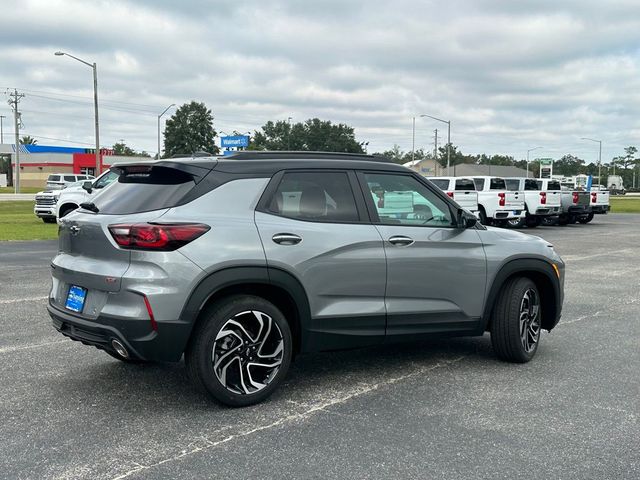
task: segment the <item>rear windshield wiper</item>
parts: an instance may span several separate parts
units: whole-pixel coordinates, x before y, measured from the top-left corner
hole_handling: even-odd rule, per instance
[[[80,208],[91,211],[95,213],[97,213],[99,212],[99,208],[92,202],[86,202],[80,204]]]

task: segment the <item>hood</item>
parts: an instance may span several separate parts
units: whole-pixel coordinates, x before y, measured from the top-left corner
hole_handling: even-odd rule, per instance
[[[518,231],[502,228],[487,226],[486,228],[494,235],[503,239],[511,241],[528,242],[538,242],[543,243],[547,245],[551,243],[537,236],[533,235],[526,234]]]

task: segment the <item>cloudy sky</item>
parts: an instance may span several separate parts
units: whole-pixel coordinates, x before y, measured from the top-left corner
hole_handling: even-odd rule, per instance
[[[47,0],[0,0],[0,96],[0,115],[4,115],[5,139],[13,130],[5,89],[17,87],[25,96],[21,102],[25,134],[35,136],[40,144],[93,145],[92,69],[69,58],[52,55],[59,49],[98,65],[102,146],[124,139],[133,149],[157,151],[157,116],[168,104],[203,100],[213,111],[217,131],[253,131],[269,120],[318,118],[354,125],[359,141],[369,141],[369,152],[382,151],[395,145],[411,150],[411,117],[425,113],[452,121],[452,141],[466,153],[502,153],[524,158],[528,148],[543,146],[531,156],[556,157],[572,152],[591,162],[597,158],[597,145],[579,138],[603,139],[603,161],[620,154],[626,145],[640,145],[640,6],[637,0],[486,0],[410,1],[286,0],[276,1],[178,0],[103,1]],[[416,119],[416,147],[432,148],[434,128],[445,135],[446,125],[424,118]]]

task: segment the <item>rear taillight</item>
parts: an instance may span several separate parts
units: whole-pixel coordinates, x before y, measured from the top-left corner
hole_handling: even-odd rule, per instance
[[[596,203],[597,201],[597,193],[593,192],[595,193],[591,193],[591,199],[592,203]]]
[[[211,228],[207,225],[201,224],[159,224],[142,223],[138,224],[118,224],[108,226],[109,230],[114,239],[119,246],[126,249],[170,251],[175,250],[185,245],[199,237],[205,233]]]
[[[540,192],[540,204],[545,205],[546,205],[546,199],[547,201],[546,192]]]
[[[450,191],[447,191],[446,193],[450,198],[454,198],[454,193]]]
[[[575,204],[579,203],[578,202],[579,196],[577,192],[573,192],[572,197],[572,202]]]
[[[498,193],[499,201],[499,206],[505,206],[506,204],[506,194],[501,192],[502,193]]]

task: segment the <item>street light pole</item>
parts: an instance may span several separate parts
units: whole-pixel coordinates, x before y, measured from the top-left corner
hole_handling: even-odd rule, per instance
[[[598,143],[599,145],[598,169],[598,184],[602,184],[601,175],[601,158],[602,146],[602,142],[601,140],[597,140],[585,137],[581,137],[582,140],[586,140]],[[615,162],[614,164],[614,176],[615,174]]]
[[[450,175],[450,160],[451,130],[451,121],[449,120],[444,120],[430,115],[424,114],[423,114],[419,116],[422,117],[427,117],[441,122],[447,124],[448,128],[448,132],[447,153],[447,175]]]
[[[412,154],[411,159],[412,157],[412,162],[414,161],[415,147],[415,121],[416,117],[414,115],[412,118]]]
[[[290,151],[290,147],[291,131],[291,123],[292,117],[288,117],[287,121],[288,125],[287,145],[287,151]]]
[[[161,118],[168,110],[174,106],[176,105],[174,104],[170,104],[159,116],[158,114],[157,130],[158,128],[157,135],[158,133],[157,140],[158,144],[157,157],[159,161],[161,154],[161,141],[160,122]]]
[[[526,175],[528,179],[529,169],[529,156],[530,152],[536,150],[544,147],[539,146],[527,150],[526,169]]]
[[[3,138],[3,119],[7,117],[3,115],[0,115],[0,144],[2,144],[4,143]]]
[[[94,96],[94,111],[95,123],[96,159],[96,168],[95,177],[99,176],[101,172],[101,159],[100,152],[99,129],[98,100],[97,66],[96,62],[90,63],[65,52],[58,51],[54,53],[57,56],[67,56],[76,60],[92,68],[93,72]]]

